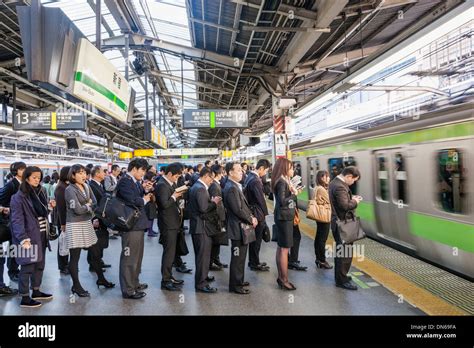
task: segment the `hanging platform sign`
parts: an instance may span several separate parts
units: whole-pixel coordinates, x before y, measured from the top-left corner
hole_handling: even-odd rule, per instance
[[[48,130],[86,130],[86,117],[84,113],[78,112],[71,112],[67,111],[63,112],[56,112],[44,110],[17,110],[13,115],[13,130],[29,130],[33,131]]]
[[[183,115],[183,128],[186,129],[209,128],[249,128],[248,110],[208,109],[185,109]]]

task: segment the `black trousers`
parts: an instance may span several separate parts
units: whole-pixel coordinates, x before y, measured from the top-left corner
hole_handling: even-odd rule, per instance
[[[245,267],[245,262],[247,254],[248,245],[243,245],[241,240],[231,240],[231,258],[230,267],[229,286],[229,290],[234,290],[242,286],[244,281]]]
[[[338,231],[336,223],[332,221],[331,228],[336,245],[336,250],[332,253],[334,253],[334,258],[335,280],[336,284],[341,285],[351,280],[347,275],[350,269],[352,262],[352,243],[348,244],[343,244]]]
[[[299,253],[300,246],[301,236],[300,230],[298,225],[294,226],[293,227],[293,245],[290,249],[289,258],[289,262],[294,262],[298,261]]]
[[[141,271],[141,266],[143,257],[144,245],[144,230],[140,230],[138,231],[130,231],[122,234],[122,250],[120,258],[120,266],[119,275],[122,294],[126,296],[134,294],[139,284],[139,275]]]
[[[210,264],[220,262],[220,249],[221,245],[217,244],[213,244],[211,248],[211,253]]]
[[[108,247],[109,243],[109,234],[106,227],[101,227],[95,230],[98,240],[96,244],[99,251],[99,257],[101,261],[102,264],[103,260],[104,250]],[[92,266],[92,258],[90,250],[88,252],[87,259],[88,263]]]
[[[260,263],[259,255],[261,247],[264,228],[265,228],[265,222],[259,222],[255,229],[256,239],[257,240],[249,244],[249,260],[248,265],[251,267],[255,267],[259,265]]]
[[[192,238],[195,256],[195,263],[196,267],[195,278],[195,289],[206,287],[208,285],[208,281],[206,279],[208,275],[211,255],[212,239],[205,233],[200,234],[192,234]]]
[[[316,258],[317,261],[324,262],[326,261],[325,252],[325,246],[329,233],[330,227],[330,223],[327,223],[316,221],[317,227],[316,236],[314,242],[314,246]]]
[[[42,282],[43,274],[45,266],[46,248],[43,248],[43,259],[39,262],[34,263],[26,265],[21,265],[20,269],[19,278],[19,296],[29,296],[29,292],[30,288],[32,289],[39,290]]]
[[[19,274],[19,266],[17,262],[16,263],[16,258],[12,257],[8,257],[7,262],[8,274],[10,277],[16,274]],[[11,243],[10,244],[11,246]]]
[[[179,229],[173,229],[169,230],[164,228],[160,228],[161,240],[163,247],[162,261],[161,266],[162,282],[170,282],[172,275],[172,267],[175,260],[177,239]]]

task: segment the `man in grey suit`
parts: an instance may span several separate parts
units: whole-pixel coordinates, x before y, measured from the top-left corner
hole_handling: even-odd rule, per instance
[[[352,253],[347,255],[347,249],[342,242],[336,223],[337,219],[344,220],[347,212],[355,210],[362,197],[358,196],[353,196],[349,187],[355,183],[360,177],[360,172],[355,166],[349,166],[343,169],[342,173],[334,178],[329,185],[328,191],[332,208],[331,227],[336,244],[335,257],[335,276],[336,286],[349,290],[357,290],[357,286],[351,281],[351,277],[347,276],[351,266],[352,260]],[[352,246],[352,242],[348,245]]]
[[[196,266],[195,281],[195,288],[197,292],[212,293],[217,292],[217,289],[210,286],[208,282],[215,279],[208,277],[212,245],[212,239],[210,235],[213,228],[210,218],[212,213],[217,217],[217,204],[221,201],[221,197],[214,197],[210,198],[208,189],[213,180],[212,175],[212,169],[205,167],[199,172],[199,178],[190,190],[189,201],[189,209],[191,214],[190,223],[190,233],[192,236],[193,245],[195,253],[195,262]]]
[[[224,204],[227,212],[227,224],[226,228],[231,242],[231,256],[229,286],[229,291],[240,294],[249,294],[250,290],[244,287],[250,285],[244,279],[245,262],[247,253],[248,245],[242,243],[242,234],[241,223],[252,225],[255,229],[259,221],[254,217],[242,191],[242,185],[240,184],[243,175],[242,168],[239,163],[230,162],[226,164],[225,170],[229,176],[223,191]]]

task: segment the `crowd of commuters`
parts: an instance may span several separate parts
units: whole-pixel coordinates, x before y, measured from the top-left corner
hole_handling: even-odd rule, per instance
[[[162,246],[161,265],[161,289],[168,291],[181,291],[184,281],[174,277],[173,272],[192,273],[181,257],[189,253],[184,232],[189,229],[195,258],[194,287],[197,292],[214,293],[218,290],[210,284],[216,279],[208,273],[229,268],[228,291],[239,294],[250,294],[250,284],[245,279],[246,261],[250,271],[269,272],[271,260],[260,261],[262,240],[269,241],[271,233],[277,243],[275,257],[278,276],[276,281],[280,289],[291,291],[297,288],[289,279],[289,269],[305,271],[298,258],[301,235],[299,228],[300,221],[297,197],[303,190],[293,182],[294,168],[290,160],[279,158],[273,166],[267,159],[261,159],[254,166],[246,163],[229,162],[224,165],[209,160],[194,167],[175,162],[159,168],[159,172],[144,159],[135,157],[125,169],[113,164],[109,169],[94,164],[66,166],[44,178],[40,168],[17,161],[10,166],[11,179],[0,191],[0,223],[10,231],[10,248],[17,248],[16,257],[3,252],[0,261],[0,297],[20,294],[22,307],[39,307],[42,300],[52,299],[53,295],[41,291],[47,249],[51,250],[50,241],[58,237],[57,266],[62,276],[70,276],[72,281],[71,292],[81,298],[91,295],[80,283],[79,262],[82,250],[86,250],[89,270],[97,275],[96,285],[109,289],[114,288],[115,284],[106,279],[104,273],[113,265],[104,263],[104,251],[109,247],[109,239],[120,236],[122,245],[119,264],[119,283],[122,296],[127,299],[142,299],[149,285],[140,281],[144,249],[145,234],[151,238],[156,237]],[[331,228],[337,248],[344,246],[337,230],[336,221],[344,218],[347,212],[355,210],[362,197],[352,195],[349,187],[361,177],[356,167],[346,167],[330,182],[328,171],[319,171],[316,176],[315,203],[330,210],[331,221],[317,221],[317,231],[314,245],[316,266],[321,269],[334,268],[326,259],[325,245]],[[125,231],[119,231],[97,210],[105,199],[117,199],[138,212],[133,226]],[[358,289],[348,275],[352,260],[351,256],[335,253],[335,285],[352,291]],[[266,199],[274,200],[274,226],[267,226],[269,211]],[[230,265],[221,260],[221,247],[231,245]],[[11,281],[18,282],[18,291],[6,285],[3,278],[5,263]],[[183,224],[189,218],[189,227]],[[158,231],[153,230],[157,220]]]

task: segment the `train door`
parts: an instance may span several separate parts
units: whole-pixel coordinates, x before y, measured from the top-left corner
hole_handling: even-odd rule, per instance
[[[399,148],[397,149],[383,150],[374,152],[375,170],[375,208],[377,219],[378,234],[383,238],[390,240],[409,248],[414,249],[409,232],[408,219],[409,196],[408,195],[408,180],[406,162],[406,152]]]

